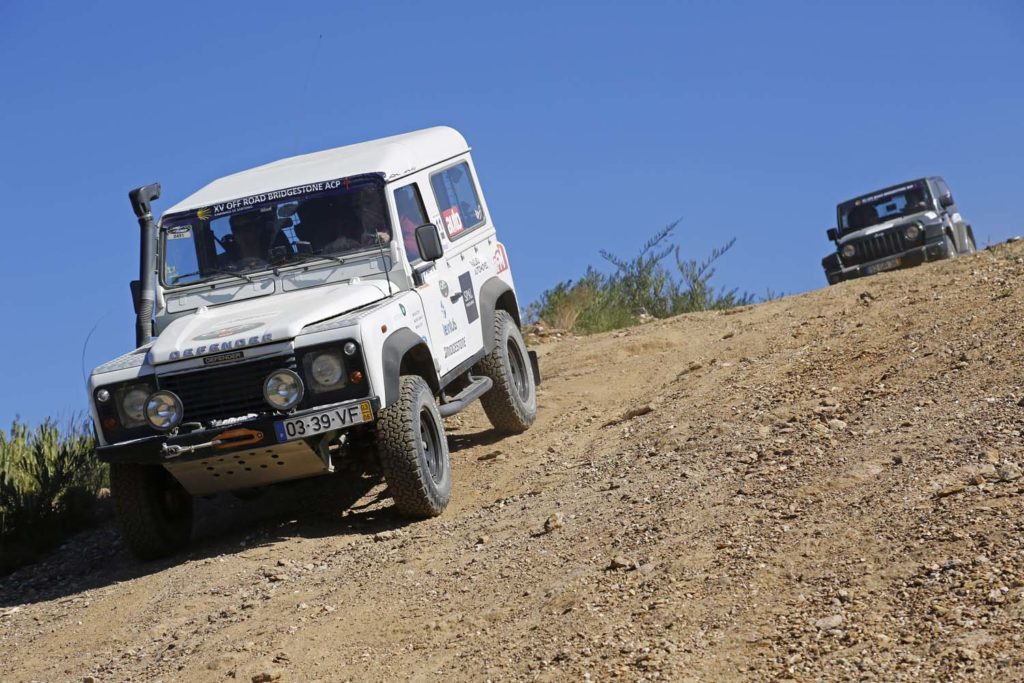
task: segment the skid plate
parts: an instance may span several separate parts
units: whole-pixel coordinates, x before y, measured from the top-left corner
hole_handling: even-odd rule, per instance
[[[278,445],[222,455],[211,455],[205,458],[183,462],[168,462],[163,465],[182,485],[190,494],[198,496],[264,485],[277,482],[324,474],[330,471],[322,458],[302,440]]]

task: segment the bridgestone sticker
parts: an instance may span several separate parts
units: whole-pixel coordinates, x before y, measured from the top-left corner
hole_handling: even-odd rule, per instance
[[[447,358],[456,354],[467,347],[467,342],[465,338],[461,338],[452,344],[444,347],[444,357]]]

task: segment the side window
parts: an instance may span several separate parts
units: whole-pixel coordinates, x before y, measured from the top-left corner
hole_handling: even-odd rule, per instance
[[[417,184],[412,183],[395,190],[394,193],[401,232],[405,249],[409,262],[417,261],[420,257],[415,237],[416,228],[429,222]]]
[[[431,176],[431,185],[441,213],[442,221],[449,237],[454,240],[459,234],[481,225],[484,221],[483,209],[476,191],[468,164],[464,162],[439,172]]]

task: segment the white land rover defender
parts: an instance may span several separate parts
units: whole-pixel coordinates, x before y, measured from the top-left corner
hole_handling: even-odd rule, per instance
[[[961,254],[974,253],[976,247],[972,228],[961,217],[948,186],[941,177],[934,176],[907,182],[840,203],[837,207],[837,227],[827,229],[828,239],[836,244],[836,251],[821,260],[829,284],[890,270],[918,265],[924,262],[956,257]]]
[[[161,190],[156,184],[132,190],[130,198],[141,229],[140,280],[131,284],[137,317],[136,349],[93,370],[88,388],[100,459],[110,463],[111,495],[128,545],[140,558],[164,557],[187,543],[191,534],[193,497],[331,473],[335,462],[352,450],[375,452],[397,510],[415,518],[439,515],[450,500],[452,476],[443,420],[479,398],[494,429],[507,434],[525,432],[536,418],[537,355],[527,351],[520,330],[520,312],[506,251],[498,240],[464,137],[451,128],[439,127],[278,161],[217,180],[172,207],[154,224],[150,206]]]

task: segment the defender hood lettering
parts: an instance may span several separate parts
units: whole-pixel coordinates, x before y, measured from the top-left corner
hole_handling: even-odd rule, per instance
[[[151,363],[155,365],[174,361],[243,349],[257,345],[293,339],[305,326],[331,318],[379,300],[385,296],[384,290],[374,284],[365,282],[357,284],[348,283],[289,292],[275,296],[243,301],[212,308],[203,308],[193,314],[174,320],[155,340],[149,352]]]

